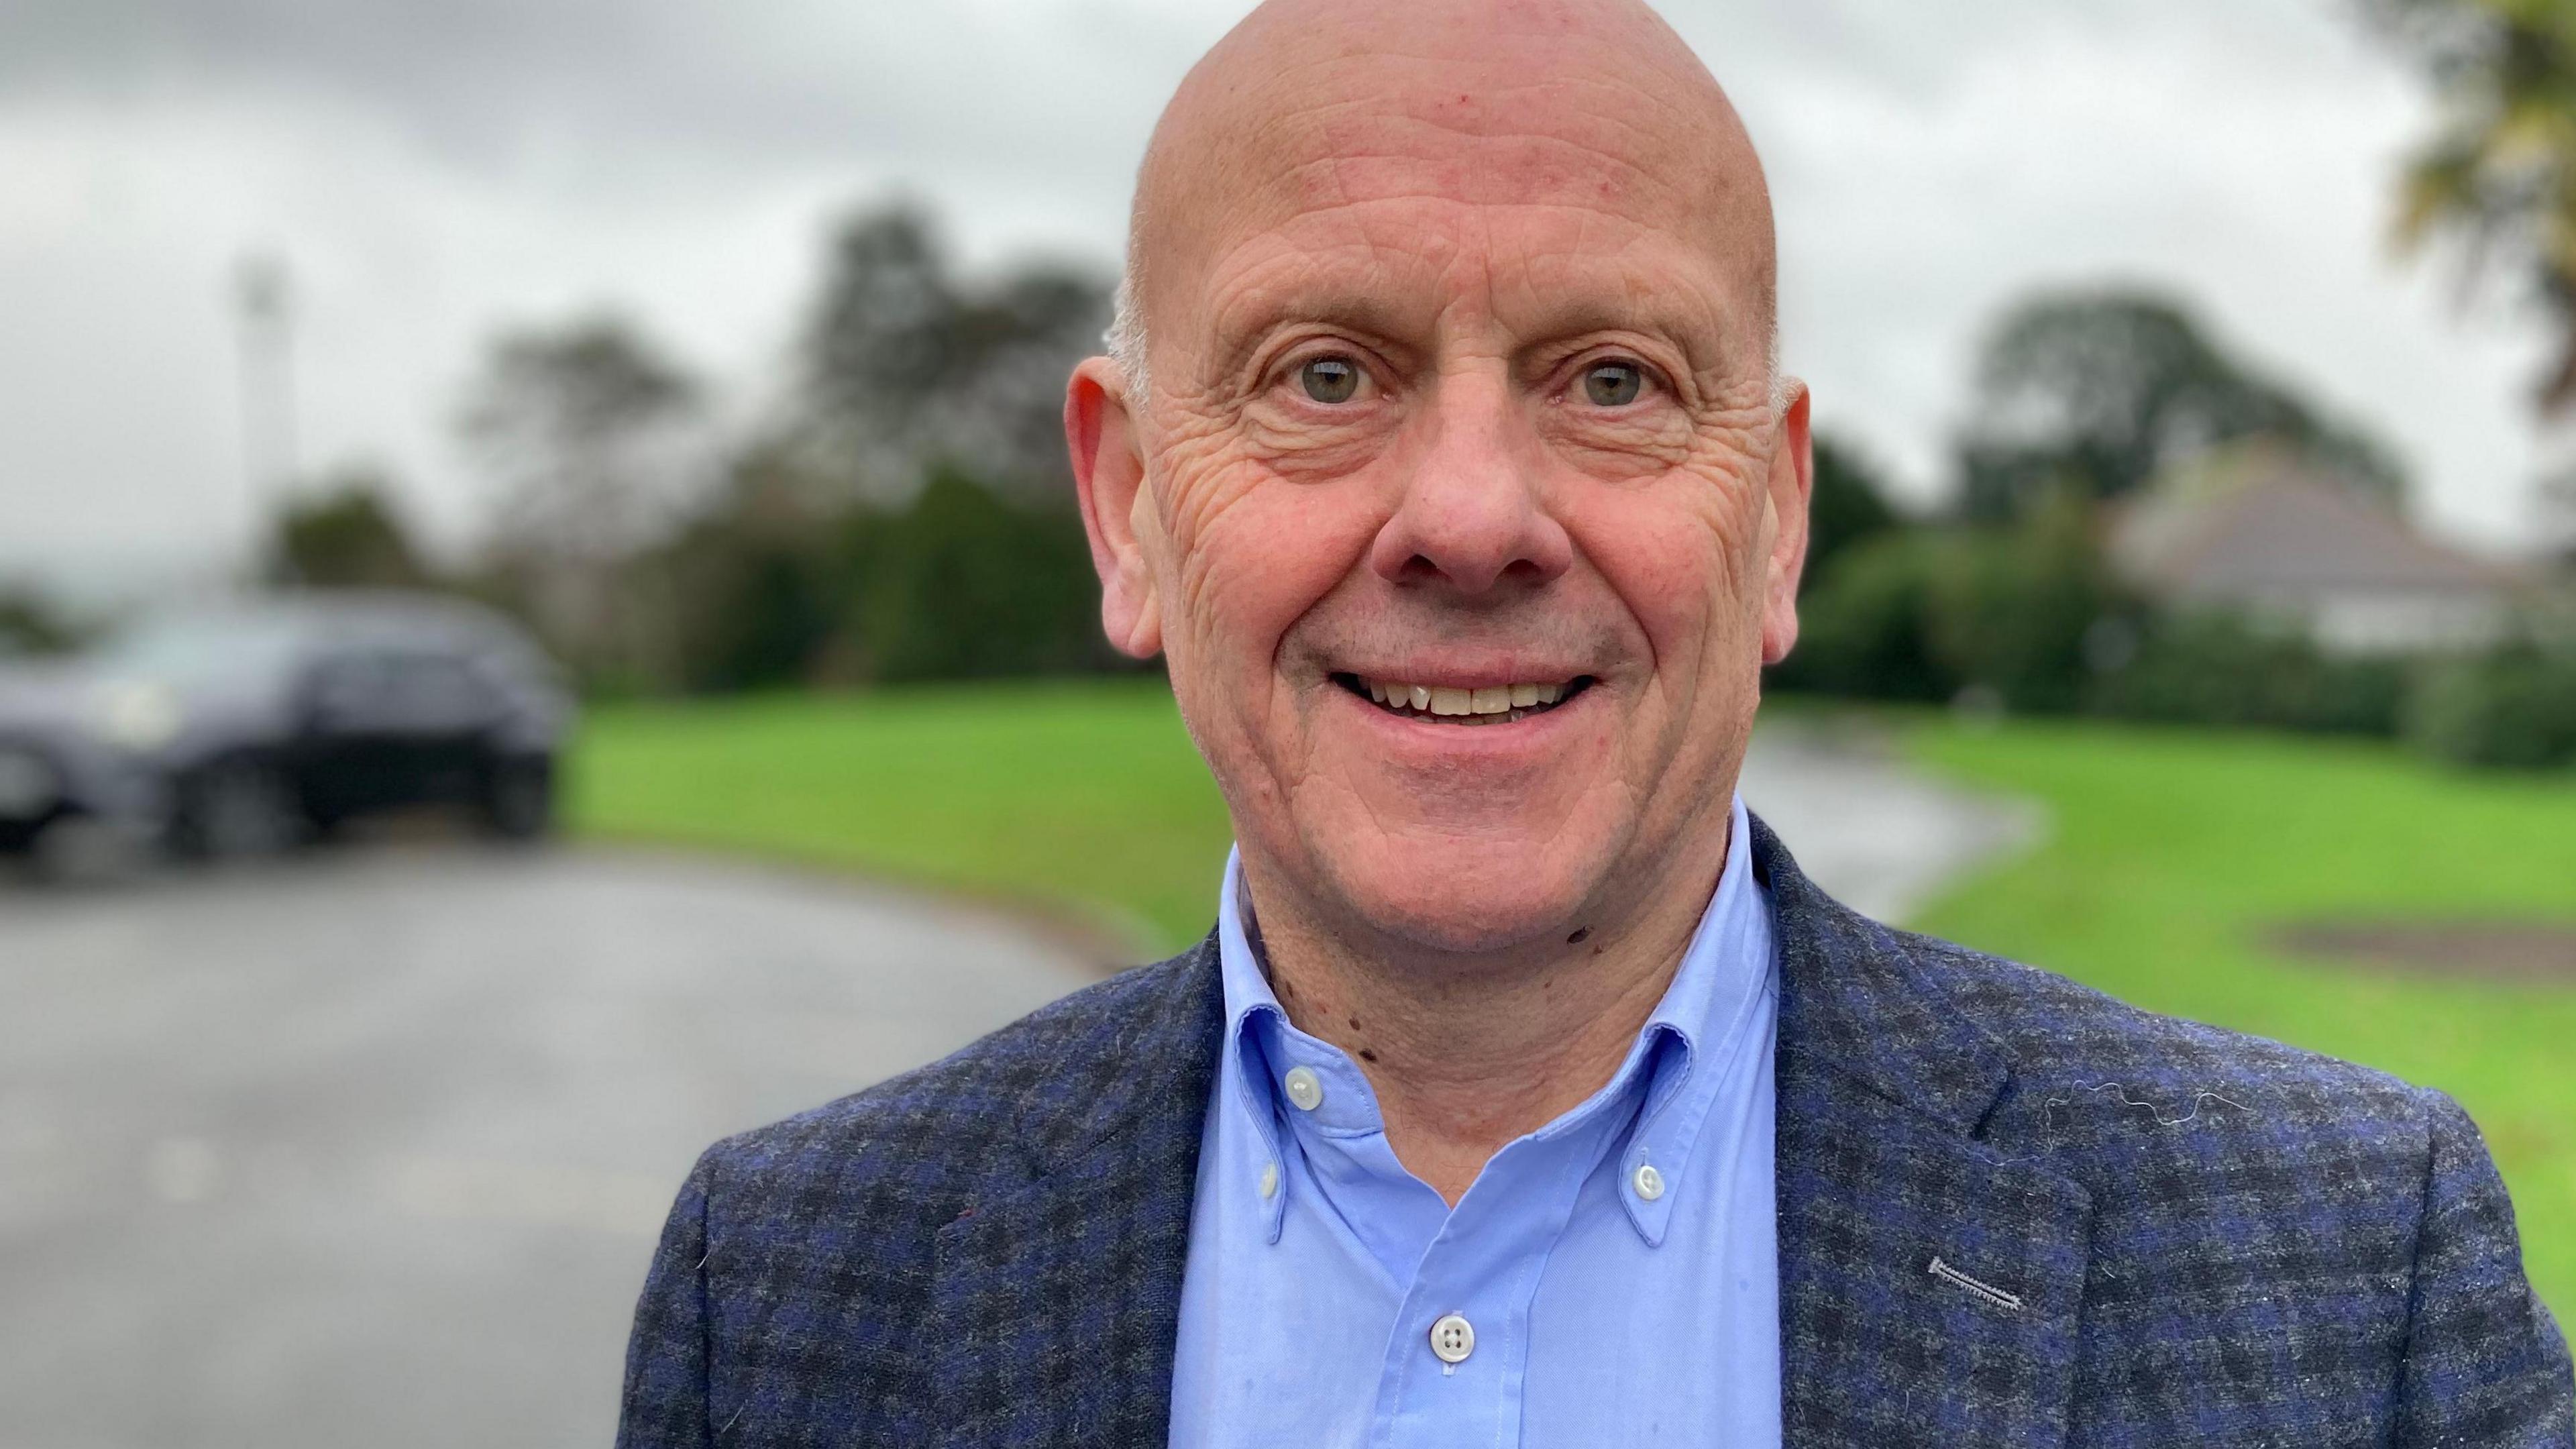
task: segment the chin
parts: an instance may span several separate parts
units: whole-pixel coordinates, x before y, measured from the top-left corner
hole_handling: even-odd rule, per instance
[[[1504,952],[1576,930],[1606,871],[1592,862],[1607,862],[1609,842],[1575,841],[1554,835],[1522,840],[1445,838],[1434,842],[1389,841],[1381,849],[1346,852],[1326,864],[1344,908],[1366,928],[1429,952],[1466,956]]]

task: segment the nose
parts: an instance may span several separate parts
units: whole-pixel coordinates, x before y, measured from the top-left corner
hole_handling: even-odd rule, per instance
[[[1465,596],[1480,596],[1502,588],[1543,585],[1563,575],[1572,565],[1572,543],[1565,529],[1546,508],[1540,490],[1543,448],[1515,405],[1508,379],[1453,375],[1443,379],[1429,416],[1430,431],[1398,506],[1372,542],[1370,563],[1379,575],[1399,585],[1441,584]]]

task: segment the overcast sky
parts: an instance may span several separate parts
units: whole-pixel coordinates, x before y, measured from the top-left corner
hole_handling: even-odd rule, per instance
[[[305,466],[379,462],[402,482],[402,502],[443,539],[466,539],[487,510],[448,428],[462,383],[495,328],[605,307],[623,310],[738,400],[774,378],[830,217],[892,188],[927,198],[979,265],[1040,251],[1116,262],[1129,179],[1155,113],[1184,69],[1245,7],[1228,0],[116,0],[7,0],[0,8],[0,564],[106,574],[238,548],[249,526],[229,277],[247,250],[286,256],[300,293],[296,367]],[[2172,285],[2245,352],[2388,436],[2415,471],[2428,521],[2454,535],[2506,546],[2528,533],[2535,446],[2523,404],[2537,334],[2497,310],[2461,317],[2443,275],[2395,261],[2385,243],[2391,174],[2426,113],[2416,80],[2333,0],[1675,0],[1664,9],[1735,95],[1770,166],[1780,216],[1787,361],[1816,387],[1819,422],[1865,443],[1915,497],[1941,484],[1977,334],[1999,303],[2032,286],[2114,278]]]

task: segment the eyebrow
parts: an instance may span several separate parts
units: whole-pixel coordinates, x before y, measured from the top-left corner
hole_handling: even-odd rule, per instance
[[[1706,325],[1689,311],[1663,303],[1610,302],[1596,297],[1553,296],[1532,329],[1533,347],[1546,345],[1548,341],[1605,332],[1620,331],[1668,339],[1696,370],[1721,364],[1743,323],[1723,309],[1715,309],[1714,326]]]
[[[1410,351],[1415,345],[1403,340],[1408,332],[1419,331],[1419,319],[1405,317],[1403,308],[1384,297],[1361,292],[1337,291],[1304,296],[1292,292],[1263,306],[1240,323],[1221,322],[1216,338],[1217,376],[1232,378],[1243,370],[1252,354],[1281,327],[1294,323],[1310,324],[1376,340]]]
[[[1394,350],[1414,354],[1430,345],[1424,335],[1432,311],[1410,301],[1319,279],[1311,290],[1289,289],[1234,321],[1221,313],[1212,353],[1219,361],[1216,377],[1235,378],[1265,341],[1286,324],[1310,324],[1385,344]],[[1678,307],[1667,301],[1639,298],[1633,289],[1622,288],[1617,296],[1549,294],[1521,329],[1529,340],[1513,349],[1516,358],[1564,339],[1616,330],[1667,339],[1695,372],[1723,366],[1734,342],[1754,323],[1723,308]],[[1751,351],[1759,358],[1766,345],[1754,338]]]

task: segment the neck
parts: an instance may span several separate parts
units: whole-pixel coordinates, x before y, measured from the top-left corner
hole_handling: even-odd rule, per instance
[[[1410,948],[1353,949],[1351,933],[1322,928],[1296,891],[1245,857],[1245,878],[1256,905],[1265,970],[1287,1016],[1300,1030],[1341,1048],[1360,1064],[1380,1102],[1390,1146],[1402,1164],[1454,1206],[1496,1150],[1571,1110],[1610,1081],[1669,986],[1725,861],[1726,836],[1720,833],[1711,849],[1670,852],[1677,865],[1629,910],[1492,953],[1447,953]]]

